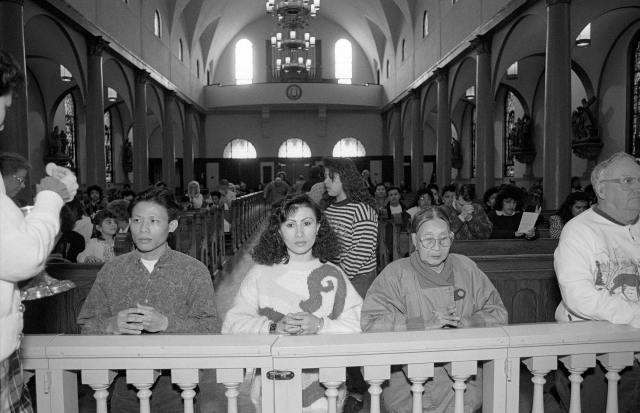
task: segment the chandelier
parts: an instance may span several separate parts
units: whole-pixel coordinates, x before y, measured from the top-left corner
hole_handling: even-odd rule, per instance
[[[273,76],[278,79],[282,72],[287,73],[294,72],[300,75],[305,74],[311,78],[315,57],[316,38],[308,30],[310,16],[315,18],[320,6],[320,0],[291,0],[287,1],[267,0],[266,5],[267,13],[277,18],[280,30],[270,37],[272,52],[272,66],[274,70]]]

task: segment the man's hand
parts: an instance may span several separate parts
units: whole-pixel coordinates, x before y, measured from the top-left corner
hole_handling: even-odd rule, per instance
[[[119,312],[116,316],[112,317],[107,329],[108,332],[118,335],[123,334],[135,334],[139,335],[143,329],[142,323],[142,317],[140,314],[140,309],[136,308],[128,308]]]
[[[168,318],[152,307],[136,304],[138,312],[141,314],[142,318],[141,324],[143,327],[143,329],[149,332],[157,332],[166,330],[168,326]]]
[[[426,325],[427,329],[434,329],[441,328],[447,325],[457,327],[460,318],[457,314],[457,312],[455,304],[452,304],[445,308],[438,308],[433,311],[433,315],[428,321]]]
[[[77,179],[71,170],[51,163],[46,166],[47,174],[63,183],[68,193],[61,193],[54,190],[54,191],[59,193],[65,202],[71,201],[75,196],[78,188]]]
[[[463,221],[467,221],[471,219],[474,211],[474,208],[472,204],[467,205],[461,206],[461,212],[460,217]]]

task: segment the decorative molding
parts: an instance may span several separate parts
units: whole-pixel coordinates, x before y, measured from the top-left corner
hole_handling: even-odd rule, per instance
[[[165,102],[174,102],[177,94],[177,92],[173,90],[166,90],[164,94],[164,98]]]
[[[492,37],[489,35],[478,35],[470,42],[476,50],[478,54],[491,54]]]
[[[549,6],[562,3],[566,3],[571,4],[571,0],[547,0],[547,6]]]
[[[445,82],[448,80],[448,69],[444,68],[437,68],[439,69],[435,69],[433,73],[434,73],[436,80],[438,83]]]
[[[141,70],[136,70],[135,73],[135,80],[137,84],[142,84],[146,85],[150,78],[150,73],[143,69]]]
[[[92,56],[96,56],[100,57],[110,42],[103,39],[102,36],[87,36],[88,50],[88,54]]]
[[[184,106],[185,110],[185,114],[190,114],[194,112],[194,105],[189,103],[185,103]]]

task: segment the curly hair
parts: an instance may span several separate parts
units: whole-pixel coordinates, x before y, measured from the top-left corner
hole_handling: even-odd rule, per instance
[[[563,225],[566,225],[567,222],[573,218],[572,208],[576,203],[580,201],[585,202],[589,205],[591,199],[590,195],[584,192],[576,192],[568,195],[563,203],[558,210],[556,214],[561,218]]]
[[[350,159],[346,158],[324,157],[322,160],[324,167],[329,171],[329,178],[333,180],[336,174],[339,176],[347,199],[353,202],[359,202],[370,205],[375,208],[375,203],[373,198],[365,186],[361,175],[358,171],[354,163]],[[323,209],[325,209],[335,202],[335,197],[330,197],[326,191],[323,196],[322,203]]]
[[[516,201],[516,206],[515,210],[516,212],[524,210],[524,199],[522,191],[518,188],[510,185],[507,185],[499,191],[495,202],[494,211],[501,211],[503,208],[503,204],[504,200],[509,199]]]
[[[499,193],[501,189],[499,186],[495,186],[490,188],[486,190],[483,196],[483,201],[485,205],[489,206],[490,199],[492,195],[497,194]]]
[[[0,51],[0,96],[4,96],[10,93],[16,92],[22,89],[25,83],[25,77],[17,60],[10,54],[4,51]]]
[[[130,217],[129,210],[128,212],[129,202],[123,199],[120,199],[109,202],[106,208],[110,210],[116,215],[116,220],[122,222],[128,222]]]
[[[92,185],[87,188],[87,193],[90,197],[92,191],[96,190],[99,194],[100,199],[102,199],[103,195],[103,190],[100,186],[96,185]]]
[[[306,194],[291,194],[274,204],[266,226],[261,234],[257,243],[251,252],[253,260],[259,264],[265,265],[284,264],[289,263],[289,253],[280,231],[281,225],[293,214],[301,208],[309,208],[314,212],[319,228],[312,250],[312,256],[324,263],[340,255],[340,246],[337,236],[319,206]]]

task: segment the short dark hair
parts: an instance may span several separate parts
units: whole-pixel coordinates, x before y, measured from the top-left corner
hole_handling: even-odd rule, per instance
[[[165,187],[166,189],[167,185],[164,181],[158,181],[155,185],[155,187]]]
[[[7,175],[14,174],[21,170],[29,171],[31,167],[27,159],[16,153],[12,153],[6,152],[0,154],[0,173],[3,175]]]
[[[398,191],[399,194],[402,194],[402,192],[400,188],[396,186],[390,186],[387,190],[387,196],[390,191],[394,190]]]
[[[441,195],[442,195],[443,197],[446,192],[451,192],[455,193],[456,191],[456,185],[451,184],[449,185],[445,185],[442,189]]]
[[[492,195],[500,192],[500,186],[494,186],[496,187],[492,187],[486,190],[483,196],[483,201],[487,206],[489,203],[489,201]]]
[[[467,202],[470,202],[474,200],[476,195],[475,184],[462,184],[457,186],[455,190],[456,196],[461,199]]]
[[[216,191],[212,191],[211,194],[212,197],[215,196],[219,197],[217,198],[222,198],[222,195],[220,191],[214,190]]]
[[[64,204],[60,211],[60,232],[63,233],[73,230],[74,225],[78,219],[75,212],[67,205],[69,204]]]
[[[435,189],[439,194],[439,186],[435,183],[431,183],[427,185],[426,189],[430,190]]]
[[[76,197],[74,197],[71,201],[65,204],[69,206],[76,216],[76,220],[80,220],[85,214],[86,216],[86,212],[81,200]]]
[[[149,188],[136,195],[129,206],[129,214],[132,215],[132,212],[136,205],[141,202],[152,202],[164,207],[167,213],[170,222],[171,221],[176,220],[181,209],[175,198],[174,194],[170,190],[161,188]]]
[[[385,187],[384,183],[379,183],[375,185],[374,190],[374,194],[379,186],[380,186],[384,187],[386,195],[387,193],[388,195],[388,190],[386,186]]]
[[[315,165],[310,168],[310,179],[319,178],[323,177],[322,176],[322,171],[320,167],[316,165]]]
[[[92,220],[93,227],[92,238],[103,239],[101,234],[96,228],[96,226],[101,225],[103,221],[109,218],[116,220],[116,216],[113,211],[107,209],[104,209],[97,211]]]
[[[17,60],[9,53],[0,50],[0,96],[4,96],[8,94],[16,92],[24,87],[25,81],[25,77],[21,68]]]
[[[503,201],[506,199],[511,199],[516,201],[516,207],[515,212],[524,210],[524,202],[523,195],[521,189],[513,186],[507,185],[501,189],[497,196],[495,205],[494,210],[498,211],[502,210],[503,206]]]
[[[99,186],[97,185],[93,185],[89,187],[88,186],[87,193],[89,196],[90,197],[91,192],[94,190],[96,190],[99,194],[102,199],[103,193],[103,189]]]
[[[129,201],[123,199],[119,199],[110,202],[107,206],[107,209],[111,210],[114,214],[116,216],[116,220],[125,222],[129,222],[130,215],[128,209],[129,205]]]
[[[210,192],[208,188],[203,188],[200,190],[200,194],[204,197],[205,197],[210,194]]]
[[[123,190],[121,194],[123,198],[128,196],[132,196],[135,197],[135,192],[131,190]]]
[[[557,212],[557,215],[561,218],[563,225],[573,218],[572,208],[578,201],[586,202],[588,207],[589,203],[590,205],[591,197],[589,193],[583,192],[577,192],[569,194]]]
[[[280,226],[301,207],[307,207],[313,211],[319,227],[315,242],[312,248],[312,255],[323,263],[335,258],[340,252],[340,245],[337,236],[319,206],[306,194],[291,194],[274,204],[266,225],[257,243],[251,252],[252,257],[255,262],[264,265],[285,264],[289,262],[289,253],[280,232]]]

